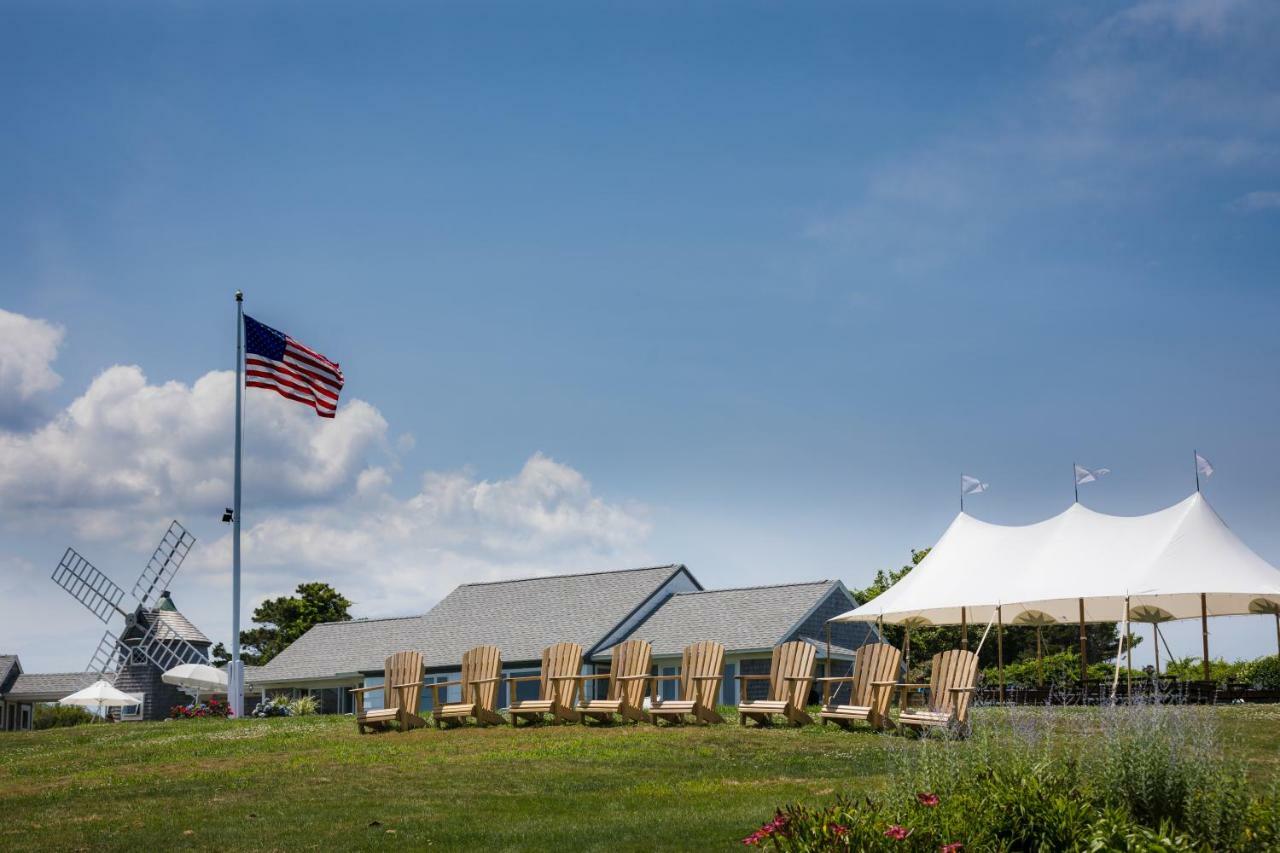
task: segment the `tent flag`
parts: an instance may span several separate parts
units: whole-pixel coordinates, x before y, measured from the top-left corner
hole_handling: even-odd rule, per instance
[[[968,495],[981,493],[988,490],[989,484],[980,480],[980,479],[966,474],[962,474],[961,481],[961,510],[963,513],[964,503],[964,497]]]
[[[1112,472],[1109,468],[1105,468],[1090,469],[1080,465],[1078,463],[1074,465],[1075,471],[1075,483],[1079,485],[1094,482]]]
[[[1200,489],[1201,483],[1201,477],[1207,479],[1211,477],[1214,472],[1214,468],[1208,460],[1198,452],[1194,452],[1196,467],[1196,485],[1197,493]]]

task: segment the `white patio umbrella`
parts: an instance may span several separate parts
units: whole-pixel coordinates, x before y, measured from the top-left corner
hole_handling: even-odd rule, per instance
[[[196,689],[196,702],[198,702],[200,690],[225,693],[228,685],[228,678],[226,672],[210,665],[193,663],[186,663],[173,668],[163,673],[161,677],[165,683]]]
[[[85,688],[59,700],[59,704],[74,705],[85,707],[96,707],[100,717],[104,708],[129,706],[140,704],[138,699],[122,692],[105,680],[100,680]]]

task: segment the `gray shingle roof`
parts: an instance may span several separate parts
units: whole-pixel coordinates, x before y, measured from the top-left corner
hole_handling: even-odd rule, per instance
[[[24,673],[18,676],[11,689],[6,693],[5,698],[12,701],[55,701],[86,687],[98,680],[100,676],[95,673],[76,672],[72,673]]]
[[[677,593],[627,636],[648,641],[655,656],[678,656],[688,644],[702,640],[713,640],[721,643],[729,650],[767,649],[779,644],[816,605],[838,585],[837,581],[824,580],[817,582]]]
[[[210,640],[192,623],[181,613],[175,610],[157,610],[146,611],[148,619],[160,618],[161,626],[157,632],[157,636],[161,639],[171,638],[175,636],[191,643],[197,643],[210,644]]]
[[[422,651],[427,668],[458,666],[464,651],[478,644],[494,644],[500,647],[504,662],[538,660],[544,647],[563,640],[581,644],[585,652],[603,639],[679,571],[688,571],[681,565],[460,585],[424,616],[319,624],[267,664],[257,678],[260,684],[330,677],[336,674],[382,670],[386,656],[402,649]]]
[[[4,693],[10,681],[18,675],[21,671],[20,664],[17,655],[0,655],[0,694]]]

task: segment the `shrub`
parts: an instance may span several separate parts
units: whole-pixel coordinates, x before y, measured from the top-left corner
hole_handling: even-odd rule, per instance
[[[174,706],[170,709],[169,719],[225,719],[231,717],[233,713],[228,703],[221,702],[211,697],[207,702],[203,703]]]
[[[1080,672],[1078,652],[1065,651],[1044,656],[1042,663],[1045,686],[1070,687],[1077,685]],[[1015,685],[1035,686],[1038,682],[1038,671],[1036,659],[1033,658],[1005,664],[1004,675],[1006,684]],[[1110,681],[1114,675],[1114,664],[1100,663],[1090,663],[1086,670],[1088,678],[1099,681]],[[990,686],[999,682],[999,670],[995,667],[988,667],[982,671],[984,682]],[[1134,677],[1145,678],[1146,674],[1135,670]],[[1125,678],[1123,669],[1120,678]]]
[[[1242,674],[1245,680],[1249,681],[1255,688],[1267,690],[1280,690],[1280,655],[1273,655],[1256,659],[1248,664]]]
[[[77,706],[69,706],[46,704],[36,705],[33,716],[32,723],[33,729],[39,730],[74,726],[93,722],[98,718],[85,709]]]
[[[290,708],[288,700],[283,698],[269,698],[264,701],[260,701],[252,712],[252,716],[260,718],[277,717],[285,717],[292,716],[293,712]]]
[[[289,708],[292,715],[298,716],[312,715],[318,713],[318,704],[316,700],[313,696],[308,695],[299,697],[289,702]]]
[[[1210,718],[1190,710],[1147,707],[1103,709],[1081,717],[1064,717],[1061,713],[1022,709],[989,715],[968,743],[929,736],[892,753],[892,782],[887,794],[857,799],[843,798],[826,807],[788,806],[742,841],[785,851],[850,850],[954,851],[959,850],[1261,850],[1280,846],[1280,793],[1250,791],[1241,765],[1224,758]],[[1063,732],[1064,721],[1076,728]]]

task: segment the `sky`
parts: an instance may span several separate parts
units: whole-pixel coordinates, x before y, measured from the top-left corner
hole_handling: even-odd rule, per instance
[[[1280,564],[1280,384],[1280,51],[1280,7],[1266,0],[1200,0],[1033,4],[1009,3],[378,3],[4,3],[0,11],[0,652],[18,652],[27,671],[83,669],[103,629],[48,578],[69,544],[128,590],[173,517],[199,538],[172,590],[179,607],[216,641],[230,638],[230,535],[219,515],[231,500],[235,289],[249,313],[340,362],[348,380],[334,421],[257,389],[246,396],[244,611],[307,580],[331,582],[367,617],[423,613],[459,582],[684,562],[708,588],[834,578],[856,588],[936,541],[956,513],[962,471],[991,483],[966,508],[993,523],[1032,523],[1070,505],[1072,462],[1114,469],[1080,497],[1098,511],[1140,515],[1177,502],[1193,490],[1193,448],[1217,467],[1204,493],[1244,542]],[[1275,653],[1277,629],[1268,616],[1212,619],[1211,650],[1230,659]],[[1175,654],[1199,654],[1199,625],[1168,628]]]

